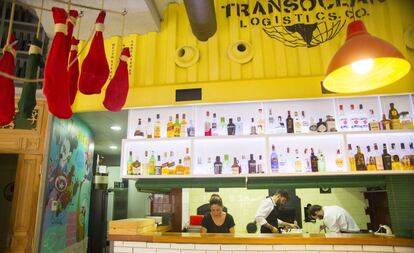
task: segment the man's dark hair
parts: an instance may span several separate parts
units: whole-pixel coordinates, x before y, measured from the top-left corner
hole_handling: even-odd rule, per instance
[[[288,202],[289,198],[289,194],[288,191],[284,190],[279,190],[273,195],[280,195],[282,197],[286,198]]]
[[[313,205],[309,208],[309,212],[311,216],[315,216],[317,211],[320,211],[322,208],[322,206],[318,205]]]

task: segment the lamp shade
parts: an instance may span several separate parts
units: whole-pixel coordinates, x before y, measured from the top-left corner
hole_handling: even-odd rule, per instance
[[[344,93],[353,93],[376,89],[390,84],[400,79],[408,73],[411,67],[409,62],[407,61],[399,50],[389,43],[376,37],[370,35],[367,31],[362,21],[358,20],[352,22],[348,25],[346,42],[336,53],[329,64],[323,84],[324,88],[333,92]]]

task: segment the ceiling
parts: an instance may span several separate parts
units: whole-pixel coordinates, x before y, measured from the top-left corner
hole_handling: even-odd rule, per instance
[[[103,2],[104,9],[119,12],[127,9],[127,14],[125,18],[125,29],[123,35],[134,34],[144,34],[150,32],[156,32],[160,31],[160,25],[165,8],[171,3],[181,3],[182,0],[71,0],[72,5],[79,4],[84,6],[88,6],[96,8],[101,8]],[[93,30],[95,21],[99,11],[75,6],[71,6],[73,10],[83,11],[84,15],[80,23],[79,38],[84,40],[88,39]],[[123,18],[121,14],[107,12],[105,23],[104,37],[122,36],[122,22]],[[54,25],[51,11],[44,11],[42,15],[42,24],[49,37],[53,37],[54,31]],[[68,5],[60,2],[67,2],[70,0],[44,0],[44,8],[49,9],[53,7],[59,7],[67,9]],[[35,6],[41,6],[42,0],[18,0],[21,2]],[[37,16],[40,16],[40,11],[36,10]],[[77,27],[74,33],[76,36]]]
[[[128,111],[124,110],[125,111],[115,112],[106,111],[100,112],[91,112],[79,113],[75,114],[78,118],[88,125],[93,132],[94,136],[95,146],[95,151],[99,154],[105,156],[119,156],[121,152],[121,147],[122,139],[126,139],[127,135]],[[114,125],[122,127],[120,131],[114,131],[109,128]],[[113,145],[117,146],[116,150],[111,149],[108,147]]]

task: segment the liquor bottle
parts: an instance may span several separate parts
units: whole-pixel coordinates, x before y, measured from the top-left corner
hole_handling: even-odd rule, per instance
[[[391,143],[391,149],[390,153],[392,157],[392,170],[401,170],[401,165],[400,158],[397,151],[396,152],[395,143]]]
[[[195,128],[192,120],[190,120],[187,128],[187,136],[190,137],[194,137],[195,135]]]
[[[399,113],[401,120],[401,125],[402,129],[414,129],[413,121],[412,120],[410,116],[409,118],[409,112],[405,111]]]
[[[256,125],[254,121],[254,118],[251,118],[250,133],[250,135],[257,135],[257,130]]]
[[[189,149],[187,146],[186,151],[186,153],[183,160],[183,165],[185,169],[184,171],[184,175],[190,175],[191,173],[191,158],[189,153]]]
[[[163,172],[160,174],[164,175],[168,175],[169,174],[168,163],[169,165],[168,160],[168,153],[166,152],[164,152],[164,154],[162,166],[161,172]]]
[[[327,132],[327,127],[326,123],[322,121],[322,118],[319,118],[319,121],[316,126],[317,126],[317,132]]]
[[[355,157],[352,151],[352,147],[351,144],[348,144],[348,156],[349,154],[348,158],[351,171],[356,171],[356,164]]]
[[[236,125],[236,133],[237,135],[241,135],[245,134],[243,132],[243,123],[241,119],[241,117],[237,117],[237,121],[235,125]]]
[[[138,124],[136,129],[134,133],[134,136],[138,137],[142,137],[143,139],[144,135],[144,132],[142,126],[141,120],[139,117],[138,122]]]
[[[129,154],[127,162],[127,175],[132,175],[133,173],[133,169],[132,165],[133,161],[132,155],[132,151],[129,151]]]
[[[174,124],[172,120],[172,116],[169,116],[169,120],[167,124],[167,137],[174,137]]]
[[[276,122],[271,109],[269,109],[268,120],[268,125],[267,130],[266,128],[267,133],[275,133],[276,126]]]
[[[343,171],[344,163],[343,158],[341,154],[340,149],[337,149],[336,154],[336,156],[335,163],[338,171]]]
[[[295,172],[302,172],[302,161],[300,157],[298,149],[295,149],[295,160],[294,162]]]
[[[383,151],[382,158],[383,166],[384,170],[392,170],[392,159],[391,155],[387,152],[387,147],[385,143],[383,145]]]
[[[369,171],[373,171],[377,170],[376,165],[375,158],[373,154],[371,153],[371,149],[369,145],[365,148],[367,148],[367,154],[366,152],[367,159],[366,157],[367,170]]]
[[[207,164],[206,166],[207,170],[207,174],[211,174],[209,175],[215,174],[214,171],[215,167],[214,169],[214,164],[212,163],[212,159],[213,158],[209,157],[207,159]]]
[[[216,160],[214,164],[214,174],[222,174],[222,170],[223,166],[222,162],[220,160],[220,156],[216,156]]]
[[[259,159],[257,163],[257,173],[262,174],[266,173],[265,172],[265,167],[262,159],[262,155],[259,155]]]
[[[379,150],[378,145],[377,143],[374,143],[374,154],[376,166],[377,171],[378,170],[384,170],[383,162],[382,159],[382,155]]]
[[[317,124],[316,124],[314,119],[312,116],[310,119],[310,126],[309,128],[310,132],[317,132]]]
[[[227,134],[230,135],[235,135],[236,130],[236,126],[233,122],[233,119],[231,118],[229,118],[229,123],[227,125]]]
[[[278,116],[278,117],[276,125],[275,132],[278,134],[286,133],[287,129],[286,131],[285,123],[283,121],[281,116]]]
[[[155,163],[155,175],[162,175],[162,169],[161,156],[159,155],[157,155],[157,159]]]
[[[135,175],[141,175],[141,162],[138,160],[140,160],[138,155],[137,154],[136,159],[132,164],[132,174]]]
[[[146,149],[144,153],[144,158],[142,164],[141,163],[142,175],[144,176],[148,176],[149,174],[149,161],[148,152]]]
[[[178,175],[184,175],[185,169],[185,168],[182,164],[182,160],[180,159],[179,158],[178,163],[175,169],[175,174]]]
[[[174,137],[180,137],[181,126],[179,120],[179,114],[176,114],[176,116],[174,126]]]
[[[369,130],[372,131],[379,131],[380,129],[380,125],[378,121],[377,121],[375,117],[374,110],[372,109],[370,109],[370,115]]]
[[[326,163],[325,158],[321,150],[318,150],[318,171],[321,172],[326,172]]]
[[[241,158],[240,164],[241,170],[241,174],[248,174],[249,170],[248,163],[248,161],[245,155],[242,155]]]
[[[334,117],[330,115],[327,115],[326,118],[327,118],[326,122],[327,132],[337,132],[336,127],[336,122]]]
[[[224,159],[223,163],[222,174],[231,174],[231,167],[230,163],[229,156],[228,154],[224,154]]]
[[[180,137],[186,137],[187,129],[187,125],[186,116],[184,112],[182,115],[182,118],[180,126]]]
[[[241,172],[241,168],[236,157],[234,157],[234,159],[233,163],[231,167],[233,175],[234,174],[240,174]]]
[[[391,130],[391,121],[387,119],[386,120],[386,115],[384,114],[383,113],[381,124],[381,129],[384,130]]]
[[[218,125],[216,113],[213,113],[212,124],[211,122],[212,135],[214,136],[218,136]]]
[[[149,175],[155,175],[155,158],[154,151],[151,151],[151,155],[149,161]]]
[[[220,117],[220,126],[219,135],[226,135],[227,131],[227,125],[225,121],[225,117]]]
[[[307,118],[306,119],[305,112],[303,111],[301,111],[301,115],[302,115],[301,119],[301,123],[302,127],[301,132],[306,133],[310,131],[309,126],[310,128],[310,123]]]
[[[362,171],[366,170],[365,159],[364,155],[361,152],[361,150],[359,146],[357,146],[357,153],[355,154],[355,158],[356,170],[358,171]]]
[[[210,117],[210,112],[208,111],[206,111],[206,115],[204,127],[204,136],[212,136],[212,125]]]
[[[350,107],[350,130],[355,131],[357,131],[359,128],[359,117],[356,113],[354,109],[355,109],[354,104],[351,104]]]
[[[408,153],[406,152],[405,145],[404,143],[400,143],[400,149],[401,165],[403,170],[409,170],[410,168],[410,159]]]
[[[411,142],[409,145],[410,151],[409,150],[410,166],[410,170],[414,170],[414,143]]]
[[[255,174],[257,173],[257,169],[256,162],[253,157],[253,154],[250,154],[250,160],[248,162],[249,174]]]
[[[369,129],[369,123],[368,118],[366,114],[362,104],[359,104],[359,130],[366,131],[370,130]]]
[[[292,118],[290,114],[290,111],[288,111],[288,115],[286,119],[286,125],[287,133],[294,133],[294,123]]]
[[[304,168],[305,172],[310,172],[312,171],[311,166],[311,158],[309,154],[308,153],[308,148],[305,148],[304,151]]]
[[[389,118],[391,121],[391,129],[401,129],[401,125],[399,117],[399,113],[398,112],[394,106],[394,103],[390,103]]]
[[[344,111],[343,106],[341,103],[339,106],[339,127],[341,131],[349,131],[350,126],[349,125],[349,121],[347,116],[346,118]]]
[[[172,151],[170,151],[170,155],[168,165],[169,174],[171,175],[175,175],[176,173],[175,169],[177,168],[175,168],[176,166],[174,152]]]
[[[161,128],[160,115],[158,114],[156,114],[156,121],[154,127],[154,138],[160,138],[161,136],[160,137],[161,133]]]
[[[148,118],[146,129],[146,138],[152,138],[153,136],[153,127],[151,122],[151,118]]]
[[[258,109],[259,115],[257,123],[257,133],[260,134],[265,134],[266,130],[266,122],[263,116],[263,112],[262,109]]]
[[[278,160],[279,164],[279,170],[277,171],[282,172],[288,172],[289,167],[288,164],[288,158],[286,153],[282,152],[278,154],[280,155],[279,156]]]
[[[287,147],[286,149],[285,160],[286,158],[285,166],[286,170],[284,171],[289,172],[293,172],[295,171],[294,164],[294,156],[290,151],[290,147]]]
[[[296,110],[294,113],[294,132],[297,133],[301,133],[302,126],[301,122],[302,123],[300,119],[299,118],[298,113]]]
[[[273,173],[277,173],[279,169],[279,166],[278,155],[275,150],[275,145],[272,145],[271,162],[271,172]]]
[[[311,171],[314,172],[318,172],[318,159],[316,155],[315,156],[314,151],[312,147],[311,149],[311,154],[310,158],[311,162]]]

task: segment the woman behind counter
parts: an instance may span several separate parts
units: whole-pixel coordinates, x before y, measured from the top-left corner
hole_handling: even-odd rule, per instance
[[[234,233],[235,229],[235,224],[233,218],[230,214],[223,212],[223,203],[221,197],[217,194],[212,194],[209,202],[210,204],[210,212],[205,215],[202,221],[201,226],[201,233]]]

